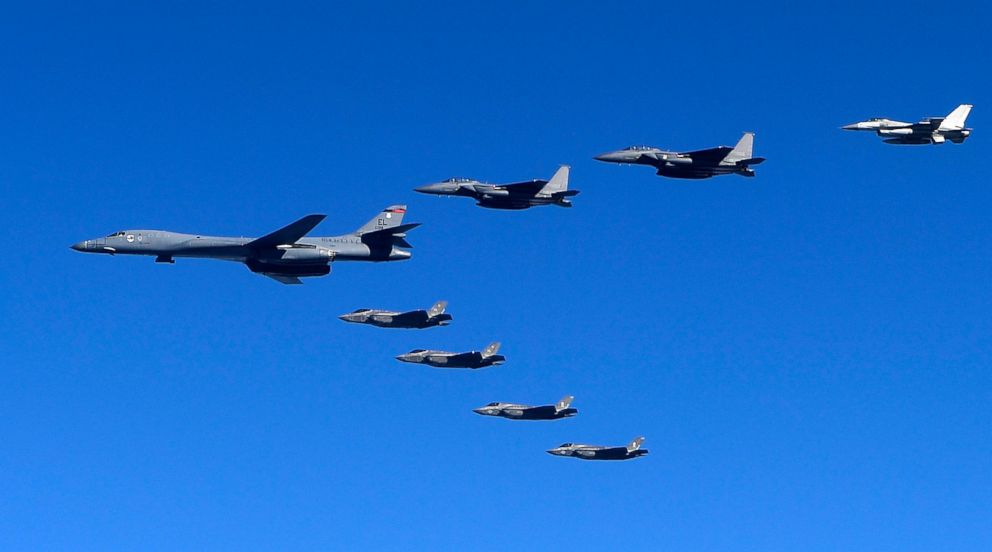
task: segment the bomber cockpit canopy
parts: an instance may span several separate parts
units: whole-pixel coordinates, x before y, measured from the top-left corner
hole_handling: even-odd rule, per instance
[[[467,178],[463,177],[452,177],[443,181],[443,182],[448,183],[465,183],[472,182],[472,179]]]
[[[106,237],[109,238],[118,237],[122,237],[126,234],[125,233],[124,231],[119,231],[111,234]]]

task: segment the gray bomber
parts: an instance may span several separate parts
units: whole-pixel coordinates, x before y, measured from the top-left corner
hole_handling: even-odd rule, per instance
[[[575,397],[569,395],[564,397],[555,404],[551,405],[533,406],[512,403],[494,402],[473,410],[479,415],[501,417],[513,420],[555,420],[574,416],[579,412],[570,406]]]
[[[638,436],[627,445],[618,447],[565,443],[553,449],[546,451],[550,454],[558,456],[568,456],[584,460],[627,460],[648,454],[648,450],[639,448],[645,439]]]
[[[554,205],[562,207],[571,207],[572,203],[568,198],[579,194],[578,190],[568,190],[569,166],[561,166],[550,180],[535,179],[530,181],[507,184],[486,184],[474,179],[462,178],[451,178],[445,181],[414,188],[417,192],[435,195],[471,197],[482,207],[497,209],[518,210],[541,205]]]
[[[916,123],[911,123],[882,118],[874,118],[840,127],[845,130],[862,131],[872,131],[882,138],[884,143],[905,145],[940,144],[948,141],[955,143],[961,143],[970,136],[972,129],[964,127],[965,122],[973,106],[969,104],[961,104],[945,117],[928,117]]]
[[[439,301],[428,310],[417,310],[405,312],[398,312],[374,309],[361,309],[339,316],[339,319],[347,322],[365,324],[387,328],[421,329],[431,327],[448,325],[452,319],[451,315],[445,313],[447,301]]]
[[[402,355],[397,356],[396,359],[405,362],[423,364],[439,368],[459,368],[476,369],[483,368],[504,363],[506,359],[503,355],[496,354],[500,347],[500,342],[493,342],[482,351],[475,351],[456,353],[434,350],[416,349]]]
[[[686,152],[669,151],[649,146],[631,146],[621,150],[605,153],[595,157],[596,160],[614,163],[648,165],[655,168],[659,176],[689,179],[703,179],[718,175],[731,174],[753,177],[755,173],[751,166],[762,163],[766,159],[759,157],[752,157],[754,133],[746,132],[734,147],[722,146],[701,150]]]
[[[244,263],[251,271],[267,276],[284,284],[301,284],[300,277],[322,276],[331,272],[330,263],[336,261],[393,261],[410,259],[411,253],[407,249],[413,247],[405,240],[406,232],[416,227],[420,223],[402,224],[406,206],[394,205],[387,208],[355,232],[335,237],[303,237],[326,217],[322,214],[312,214],[260,238],[222,237],[178,233],[158,230],[129,230],[119,231],[102,238],[86,240],[72,245],[72,249],[82,252],[155,256],[158,263],[174,263],[174,258],[179,257],[218,259]]]

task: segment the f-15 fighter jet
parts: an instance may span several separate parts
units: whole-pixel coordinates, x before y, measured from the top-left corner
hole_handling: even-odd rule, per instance
[[[443,326],[450,323],[452,316],[444,313],[447,301],[439,301],[428,310],[417,310],[405,312],[399,312],[371,309],[361,309],[339,316],[340,319],[347,322],[367,324],[380,327],[393,328],[421,329],[436,326]]]
[[[154,256],[158,263],[174,263],[175,257],[206,258],[242,262],[253,272],[267,276],[284,284],[301,284],[300,277],[322,276],[330,273],[332,261],[393,261],[410,259],[411,253],[407,249],[412,247],[405,239],[406,233],[420,223],[402,224],[406,206],[394,205],[387,208],[356,231],[341,236],[306,238],[307,234],[326,217],[322,214],[308,215],[293,223],[259,238],[220,237],[155,230],[127,230],[115,232],[105,237],[87,240],[74,244],[71,248],[80,252]]]
[[[424,364],[439,368],[460,368],[477,369],[504,363],[506,358],[502,355],[496,354],[500,346],[500,342],[493,342],[481,352],[475,351],[460,353],[456,353],[434,350],[416,349],[405,354],[397,356],[396,359],[405,362]]]
[[[762,163],[765,159],[761,157],[752,157],[754,134],[746,131],[735,147],[722,146],[697,151],[683,152],[668,151],[649,146],[631,146],[622,150],[602,154],[595,157],[596,160],[613,163],[646,165],[653,166],[657,171],[657,175],[676,178],[695,179],[702,179],[725,174],[737,174],[749,177],[755,176],[755,171],[749,167]]]
[[[962,143],[971,133],[972,129],[964,127],[965,122],[973,106],[969,104],[961,104],[945,117],[928,117],[916,123],[902,122],[884,118],[874,118],[843,126],[843,130],[874,131],[879,136],[883,137],[883,142],[893,144],[939,144],[949,141],[956,143]]]
[[[473,197],[479,206],[488,208],[518,210],[541,205],[556,205],[562,207],[571,207],[572,203],[567,198],[577,195],[580,191],[568,189],[569,166],[561,166],[551,179],[546,181],[538,179],[510,184],[486,184],[474,179],[462,178],[451,178],[445,181],[416,188],[415,191],[426,194]]]
[[[567,443],[546,451],[550,454],[560,456],[570,456],[585,460],[626,460],[648,454],[648,450],[639,448],[645,438],[637,437],[624,447],[612,447]]]
[[[570,406],[574,398],[573,396],[566,396],[553,405],[533,406],[510,403],[492,402],[483,407],[472,410],[480,415],[495,416],[516,420],[555,420],[575,416],[578,411]]]

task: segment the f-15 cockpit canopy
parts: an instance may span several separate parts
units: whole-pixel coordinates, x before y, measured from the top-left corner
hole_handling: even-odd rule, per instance
[[[107,238],[120,237],[126,236],[124,231],[119,231],[111,234],[107,236]]]
[[[656,149],[652,147],[644,145],[633,145],[624,149],[627,151],[650,151]]]
[[[443,182],[448,183],[466,183],[471,182],[474,180],[468,178],[462,177],[452,177],[443,181]]]

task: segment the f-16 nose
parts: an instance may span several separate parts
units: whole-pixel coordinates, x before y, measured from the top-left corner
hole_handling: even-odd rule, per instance
[[[850,124],[842,126],[841,129],[846,130],[859,130],[860,126],[859,127],[859,123],[852,123],[854,124]]]

